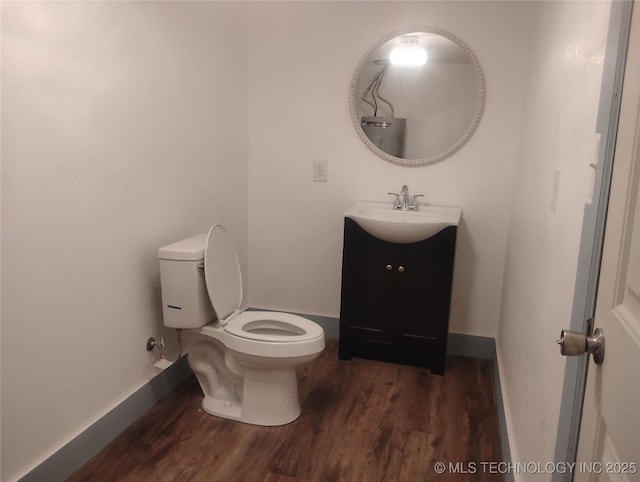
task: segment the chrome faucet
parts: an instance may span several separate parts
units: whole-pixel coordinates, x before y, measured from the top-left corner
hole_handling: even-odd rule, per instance
[[[409,189],[407,185],[403,185],[401,189],[400,195],[402,200],[401,203],[401,210],[406,211],[409,209],[410,203],[410,198]]]
[[[415,195],[412,197],[409,192],[409,189],[407,185],[403,185],[399,194],[391,192],[387,193],[390,195],[394,195],[395,197],[393,205],[393,209],[396,210],[408,211],[411,210],[415,211],[419,210],[419,204],[417,198],[425,196],[422,194]]]

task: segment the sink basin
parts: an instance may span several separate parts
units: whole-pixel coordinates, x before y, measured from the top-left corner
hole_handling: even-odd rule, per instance
[[[392,203],[366,202],[359,202],[344,213],[345,217],[352,219],[369,234],[384,241],[396,243],[413,243],[427,239],[449,226],[458,226],[462,214],[461,208],[429,206],[420,206],[419,211],[411,211],[393,210]]]

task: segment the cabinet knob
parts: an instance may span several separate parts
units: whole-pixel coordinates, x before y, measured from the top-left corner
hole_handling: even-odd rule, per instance
[[[398,271],[402,273],[402,272],[406,271],[405,270],[404,266],[399,266]]]
[[[389,271],[391,271],[393,269],[392,265],[388,264],[386,266],[386,270]]]

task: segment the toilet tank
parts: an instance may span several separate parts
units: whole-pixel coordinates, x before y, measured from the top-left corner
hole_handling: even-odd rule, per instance
[[[203,268],[205,247],[207,235],[205,232],[160,248],[157,253],[159,258],[164,326],[181,329],[196,328],[203,326],[215,319],[215,314],[207,292]]]

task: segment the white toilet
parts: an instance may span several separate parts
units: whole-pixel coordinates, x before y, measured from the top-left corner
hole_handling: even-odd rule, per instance
[[[316,358],[326,346],[322,327],[307,319],[293,314],[265,311],[244,311],[240,308],[242,300],[242,282],[240,265],[232,239],[222,225],[216,224],[208,232],[159,248],[164,325],[168,327],[187,330],[188,362],[197,377],[204,394],[202,407],[207,413],[224,418],[262,426],[278,426],[294,421],[300,413],[295,367]]]

